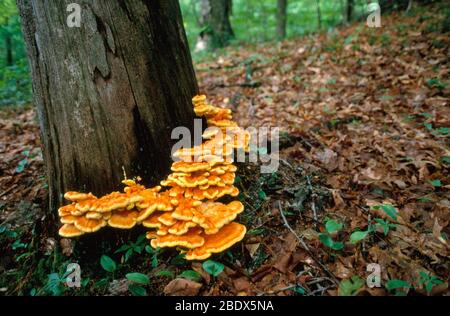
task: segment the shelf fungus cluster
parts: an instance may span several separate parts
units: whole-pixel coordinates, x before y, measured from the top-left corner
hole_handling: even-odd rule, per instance
[[[236,197],[240,191],[234,186],[236,167],[233,163],[233,153],[249,151],[249,134],[232,121],[231,111],[206,104],[206,96],[195,96],[193,100],[195,114],[206,118],[208,127],[203,134],[204,141],[196,147],[178,149],[173,155],[177,159],[171,166],[172,173],[156,187],[147,188],[134,180],[127,179],[122,182],[125,186],[123,192],[114,192],[99,198],[90,193],[68,192],[64,195],[65,199],[71,202],[58,210],[62,226],[59,231],[60,236],[70,238],[97,231],[106,226],[122,229],[130,229],[137,225],[142,225],[149,229],[147,236],[153,248],[176,247],[185,255],[186,260],[203,260],[215,253],[221,252],[242,240],[246,232],[246,227],[234,221],[245,208],[240,201],[231,199],[228,203],[219,202],[221,198],[227,196]]]

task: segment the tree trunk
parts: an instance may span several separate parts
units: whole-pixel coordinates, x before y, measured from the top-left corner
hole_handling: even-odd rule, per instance
[[[287,11],[287,4],[288,0],[278,0],[277,3],[277,36],[280,41],[286,37],[286,31]]]
[[[410,0],[398,0],[394,1],[390,0],[379,0],[380,9],[382,14],[384,13],[388,13],[395,10],[404,11],[408,8]]]
[[[12,39],[10,34],[8,33],[7,32],[5,39],[6,57],[6,65],[8,66],[12,66],[14,62],[13,60],[12,43]]]
[[[322,27],[322,21],[320,5],[320,0],[316,0],[317,15],[318,23],[318,29],[320,30]]]
[[[7,30],[6,29],[5,40],[5,49],[6,53],[5,58],[5,62],[6,66],[12,66],[14,62],[13,59],[13,55],[12,38],[11,33]],[[6,18],[5,22],[5,26],[9,24],[9,20],[10,19]]]
[[[229,18],[232,11],[232,0],[201,0],[201,17],[200,21],[202,24],[203,29],[199,36],[199,42],[203,41],[202,45],[197,44],[197,48],[208,49],[213,49],[227,46],[234,37],[234,33]]]
[[[61,203],[63,192],[70,190],[91,191],[98,196],[120,188],[124,170],[128,176],[141,176],[146,184],[154,184],[169,172],[171,161],[171,132],[174,127],[182,125],[192,129],[194,115],[190,101],[198,90],[184,29],[178,0],[123,0],[119,1],[79,0],[82,18],[80,27],[68,27],[66,20],[68,14],[66,6],[73,1],[33,0],[18,0],[18,3],[33,81],[34,98],[39,116],[49,190],[50,212],[54,212]]]
[[[346,3],[344,13],[344,22],[347,24],[351,22],[353,17],[354,7],[354,0],[346,0]]]

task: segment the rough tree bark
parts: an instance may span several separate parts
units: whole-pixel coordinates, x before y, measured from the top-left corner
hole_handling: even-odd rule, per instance
[[[81,27],[70,28],[66,23],[69,0],[17,0],[32,74],[34,97],[40,121],[41,135],[49,189],[50,213],[61,204],[63,192],[70,190],[90,191],[98,195],[121,188],[120,181],[123,177],[123,168],[128,176],[141,176],[147,184],[153,184],[170,170],[171,132],[174,127],[182,125],[192,129],[194,115],[190,101],[198,90],[181,16],[178,0],[77,0],[81,7]]]
[[[201,5],[201,13],[200,22],[203,28],[198,40],[204,42],[201,46],[203,48],[213,49],[227,46],[231,40],[235,37],[229,18],[232,11],[232,0],[201,0],[200,7]]]
[[[287,12],[287,8],[288,0],[277,0],[277,36],[280,41],[286,37],[286,32]]]

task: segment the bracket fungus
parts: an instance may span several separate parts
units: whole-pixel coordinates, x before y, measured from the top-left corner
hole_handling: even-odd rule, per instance
[[[130,229],[139,224],[150,229],[146,235],[152,247],[176,247],[186,254],[186,260],[205,260],[214,253],[222,252],[243,239],[246,232],[246,226],[233,221],[245,209],[240,201],[234,200],[226,204],[218,200],[225,196],[236,197],[240,191],[234,186],[236,167],[231,156],[235,150],[249,151],[250,134],[240,128],[232,119],[231,110],[219,108],[206,103],[206,96],[200,95],[193,98],[194,110],[197,116],[204,117],[208,123],[208,127],[202,136],[204,141],[201,145],[177,150],[173,156],[178,159],[171,166],[172,173],[156,187],[147,188],[133,180],[126,179],[122,182],[125,186],[123,192],[114,192],[99,198],[91,193],[67,192],[63,197],[72,203],[58,209],[62,226],[59,231],[60,236],[71,238],[98,231],[103,227],[108,226],[119,229]]]

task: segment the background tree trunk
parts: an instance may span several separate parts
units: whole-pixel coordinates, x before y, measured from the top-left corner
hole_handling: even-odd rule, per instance
[[[68,14],[65,7],[73,1],[33,0],[17,0],[33,79],[34,99],[40,119],[41,135],[49,189],[50,213],[61,204],[63,192],[70,190],[92,191],[96,196],[121,188],[120,181],[123,177],[123,167],[129,177],[140,175],[147,184],[156,184],[169,170],[171,162],[171,132],[174,127],[182,125],[192,128],[194,115],[190,101],[198,90],[181,16],[178,0],[127,0],[119,1],[81,0],[77,1],[81,6],[81,27],[68,28],[66,21]]]
[[[353,17],[354,7],[354,0],[346,0],[346,2],[344,12],[344,23],[347,24],[351,22]]]
[[[14,62],[13,58],[12,45],[12,38],[10,34],[6,34],[5,39],[6,58],[6,65],[8,66],[12,66]]]
[[[235,36],[229,18],[232,12],[232,0],[201,0],[201,15],[200,22],[202,23],[203,29],[199,37],[199,41],[203,41],[206,43],[202,45],[202,49],[212,49],[224,47],[228,45],[230,40],[232,40]]]
[[[13,57],[12,37],[12,36],[8,30],[7,29],[5,36],[5,49],[6,53],[5,58],[5,62],[6,66],[12,66],[14,62]],[[9,24],[9,20],[7,17],[4,24],[7,25]]]
[[[320,0],[316,0],[317,17],[318,21],[318,29],[320,30],[322,27],[322,21],[320,5]]]
[[[379,0],[380,10],[381,8],[381,14],[386,13],[388,13],[395,10],[404,11],[408,8],[409,4],[409,0],[398,0],[394,1],[390,0]]]
[[[280,41],[286,37],[286,32],[287,12],[287,4],[288,0],[278,0],[277,3],[277,36]]]

